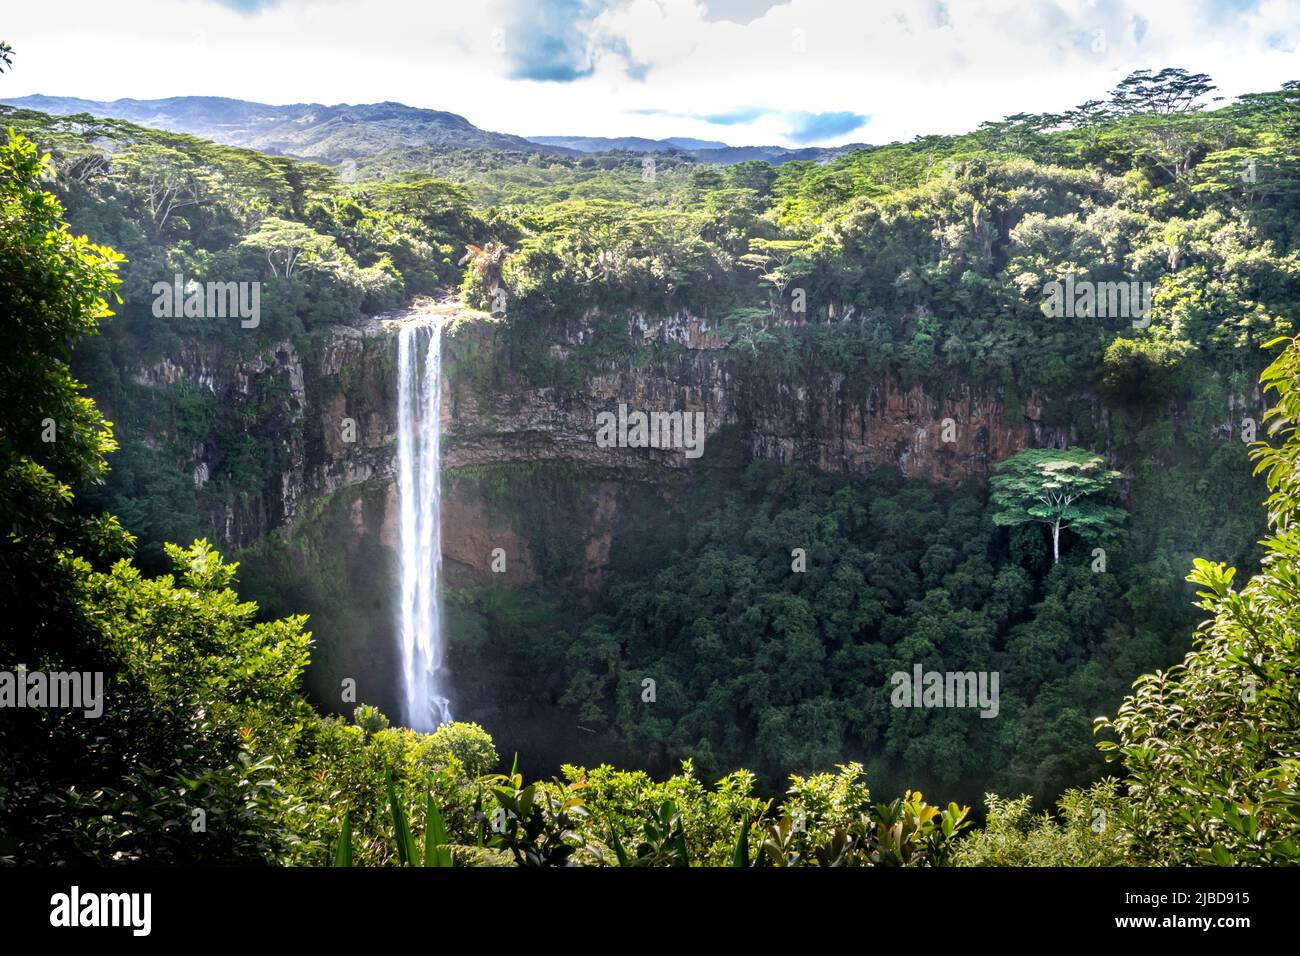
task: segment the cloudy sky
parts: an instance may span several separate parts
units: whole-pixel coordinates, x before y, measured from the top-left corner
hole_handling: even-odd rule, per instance
[[[274,103],[394,101],[460,113],[482,128],[525,135],[690,136],[743,144],[820,145],[905,139],[927,132],[959,132],[1011,113],[1063,110],[1104,93],[1132,69],[1177,66],[1211,74],[1225,95],[1268,89],[1300,76],[1300,0],[620,0],[48,0],[5,10],[0,35],[16,49],[15,70],[0,77],[0,95],[49,94],[99,99],[215,95]]]

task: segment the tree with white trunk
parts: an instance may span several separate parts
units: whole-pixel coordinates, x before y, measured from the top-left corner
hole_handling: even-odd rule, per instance
[[[1101,503],[1097,499],[1110,491],[1122,474],[1106,469],[1103,457],[1079,448],[1065,449],[1027,449],[1000,464],[991,482],[991,498],[999,508],[992,518],[997,526],[1016,526],[1028,523],[1044,523],[1050,528],[1052,536],[1053,564],[1059,562],[1061,533],[1067,529],[1084,536],[1095,536],[1118,526],[1128,515],[1123,509]]]

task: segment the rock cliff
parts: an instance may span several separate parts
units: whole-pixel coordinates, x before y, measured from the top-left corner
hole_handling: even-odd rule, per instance
[[[988,473],[996,463],[1028,445],[1063,444],[1064,435],[1040,424],[1041,402],[1036,396],[1011,408],[998,392],[965,386],[940,398],[887,377],[864,383],[836,374],[817,381],[777,381],[751,376],[708,323],[685,315],[654,321],[638,314],[629,318],[630,332],[642,342],[672,342],[681,347],[651,364],[623,362],[560,376],[567,384],[532,384],[508,366],[502,325],[485,317],[459,317],[454,302],[436,306],[454,322],[445,349],[443,414],[444,468],[448,475],[484,467],[562,461],[622,480],[650,481],[694,464],[679,448],[600,447],[596,440],[597,416],[624,404],[629,410],[702,413],[707,437],[735,428],[753,459],[812,464],[834,472],[859,473],[890,465],[909,476],[947,485]],[[392,484],[396,438],[392,329],[415,313],[401,313],[315,331],[304,343],[276,342],[253,356],[232,356],[227,349],[190,339],[176,352],[130,372],[132,383],[150,388],[186,384],[209,393],[222,408],[249,422],[250,434],[274,450],[253,483],[223,482],[217,435],[195,443],[188,466],[215,539],[225,548],[241,549],[296,521],[304,501],[324,498],[344,488],[374,482],[385,486],[384,502],[396,507]],[[484,543],[506,535],[460,483],[453,485],[446,503],[445,557],[459,565],[482,570]],[[572,362],[585,334],[581,326],[568,341],[551,344],[550,357],[559,366]],[[385,529],[383,544],[392,545],[393,517],[387,513],[357,524],[368,532]],[[528,544],[514,537],[515,549],[526,555]],[[608,503],[592,502],[592,520]],[[592,545],[591,560],[598,564],[602,548]],[[468,369],[490,370],[490,381]]]

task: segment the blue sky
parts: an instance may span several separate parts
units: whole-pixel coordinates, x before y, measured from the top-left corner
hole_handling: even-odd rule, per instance
[[[1177,66],[1211,74],[1226,95],[1271,88],[1300,76],[1300,0],[1054,0],[478,0],[474,2],[375,0],[133,0],[128,7],[95,0],[51,0],[6,11],[0,35],[17,49],[15,71],[0,78],[4,96],[42,93],[96,98],[221,95],[273,103],[395,101],[460,113],[481,127],[526,135],[691,136],[743,144],[825,145],[905,139],[928,132],[959,132],[1011,113],[1061,110],[1104,93],[1132,69]]]

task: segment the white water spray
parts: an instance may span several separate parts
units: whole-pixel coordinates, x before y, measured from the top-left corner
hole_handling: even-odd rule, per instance
[[[402,654],[404,724],[419,731],[430,731],[451,719],[448,699],[442,694],[441,680],[444,646],[439,610],[439,579],[441,567],[440,480],[441,326],[436,320],[428,323],[408,323],[400,327],[398,345],[398,483],[401,525],[401,574],[400,639]]]

